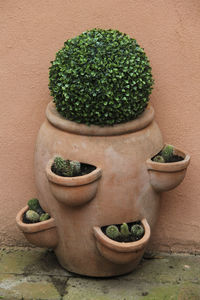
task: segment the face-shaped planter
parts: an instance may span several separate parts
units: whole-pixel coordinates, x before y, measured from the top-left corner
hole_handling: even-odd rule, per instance
[[[55,252],[59,261],[63,267],[73,272],[90,276],[113,276],[129,272],[137,266],[144,252],[157,217],[159,205],[159,192],[173,188],[183,180],[190,157],[182,151],[183,161],[171,164],[162,164],[153,162],[149,159],[157,154],[163,147],[163,142],[160,130],[154,119],[154,109],[149,105],[144,113],[136,120],[111,127],[104,127],[80,125],[62,118],[57,112],[53,103],[49,103],[46,113],[47,118],[41,127],[37,141],[35,157],[35,167],[36,181],[41,207],[51,215],[55,222],[57,229]],[[143,238],[137,242],[122,243],[111,240],[102,232],[101,227],[108,225],[127,222],[141,221],[145,230]],[[97,168],[89,174],[70,178],[55,175],[50,169],[54,156],[60,156],[66,159],[75,160],[92,165]]]

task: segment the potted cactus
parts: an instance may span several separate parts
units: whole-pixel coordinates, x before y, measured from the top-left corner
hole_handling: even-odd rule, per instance
[[[55,60],[51,62],[49,87],[54,100],[46,107],[46,119],[40,129],[37,140],[35,155],[35,171],[36,183],[41,206],[54,220],[57,231],[55,238],[54,250],[61,265],[70,271],[90,276],[111,276],[123,274],[129,272],[135,268],[141,259],[156,221],[159,209],[160,192],[174,188],[183,180],[190,158],[188,154],[173,147],[173,155],[181,156],[183,160],[172,162],[164,161],[165,146],[158,126],[154,119],[154,109],[149,103],[149,98],[153,85],[153,80],[149,61],[144,51],[133,38],[116,30],[93,29],[66,41],[63,48],[57,52]],[[91,166],[89,172],[80,173],[80,167],[86,165]],[[75,167],[77,173],[73,177],[74,162],[80,162]],[[63,170],[66,166],[71,168],[70,172]],[[58,170],[59,164],[65,175]],[[161,158],[155,158],[158,154]],[[114,238],[109,233],[114,234]],[[139,238],[134,238],[138,234]]]

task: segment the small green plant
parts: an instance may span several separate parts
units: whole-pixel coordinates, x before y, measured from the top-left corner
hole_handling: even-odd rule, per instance
[[[40,206],[39,201],[37,198],[33,198],[29,200],[28,203],[29,209],[32,210],[37,211],[38,208],[39,210]]]
[[[161,163],[165,163],[165,162],[164,158],[160,155],[158,155],[154,157],[153,160],[155,162]]]
[[[164,159],[166,163],[167,162],[170,161],[173,156],[173,153],[174,149],[172,145],[167,145],[162,149],[161,154],[161,155]]]
[[[81,165],[80,162],[76,161],[64,160],[64,159],[60,157],[56,157],[54,160],[52,167],[52,171],[56,174],[60,176],[69,177],[75,176],[79,174],[81,169]]]
[[[120,232],[122,237],[124,238],[128,238],[130,235],[131,234],[128,227],[127,223],[123,223],[120,227]]]
[[[106,230],[106,235],[110,238],[114,240],[118,238],[120,235],[120,233],[117,227],[118,226],[112,225],[111,225],[107,227]]]
[[[49,219],[50,217],[48,213],[44,213],[40,215],[40,217],[39,221],[41,222]]]
[[[153,81],[149,61],[143,49],[138,44],[135,39],[128,36],[128,35],[112,29],[107,30],[94,28],[66,41],[63,48],[57,52],[55,60],[50,63],[52,63],[49,74],[49,88],[58,112],[66,119],[79,123],[83,123],[88,125],[93,124],[103,126],[127,122],[136,118],[144,111],[147,106],[152,89]]]
[[[32,210],[28,210],[26,213],[26,219],[31,222],[33,223],[38,222],[39,222],[40,217],[38,213],[37,212]]]
[[[143,226],[142,226],[138,224],[134,224],[131,228],[131,232],[134,238],[139,239],[144,235],[144,230]]]

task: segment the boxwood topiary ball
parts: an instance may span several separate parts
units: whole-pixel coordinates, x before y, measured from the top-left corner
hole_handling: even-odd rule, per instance
[[[57,52],[55,60],[51,62],[49,77],[50,78],[49,87],[58,111],[62,116],[69,120],[89,125],[94,124],[102,126],[122,123],[137,118],[146,108],[152,88],[153,82],[149,61],[143,49],[137,44],[136,40],[116,30],[91,29],[76,37],[66,41],[63,48]]]

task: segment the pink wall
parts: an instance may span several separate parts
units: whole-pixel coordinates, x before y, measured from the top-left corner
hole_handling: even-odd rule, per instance
[[[199,37],[200,27],[200,2],[196,0],[170,0],[166,1],[148,0],[84,0],[42,0],[9,0],[0,2],[0,71],[1,75],[0,88],[1,93],[0,144],[1,151],[0,162],[1,181],[0,214],[0,245],[27,245],[26,241],[16,227],[15,218],[17,211],[25,205],[28,199],[36,195],[33,174],[33,160],[35,140],[40,125],[44,119],[45,108],[50,99],[48,88],[48,68],[57,50],[62,47],[64,41],[88,29],[96,27],[117,29],[127,33],[136,38],[139,44],[144,47],[151,61],[155,82],[155,86],[151,99],[156,111],[156,117],[166,141],[186,150],[193,156],[185,181],[173,191],[163,194],[158,225],[150,247],[159,250],[175,251],[200,252],[200,184],[199,180],[200,168],[200,103],[199,99],[200,89],[200,41]]]

